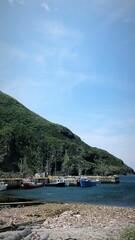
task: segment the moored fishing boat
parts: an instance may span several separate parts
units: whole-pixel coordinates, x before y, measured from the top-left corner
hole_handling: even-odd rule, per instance
[[[90,187],[98,185],[97,184],[97,182],[93,180],[87,178],[83,179],[84,178],[80,179],[80,186],[83,187]]]
[[[60,187],[64,187],[65,186],[65,182],[64,178],[60,178],[56,179],[57,180],[50,182],[49,180],[48,183],[45,183],[45,186]]]
[[[22,182],[20,186],[20,188],[25,189],[30,189],[42,187],[44,186],[44,183],[37,183],[34,179],[28,178],[30,179],[26,179],[22,180]]]
[[[8,185],[9,184],[4,183],[6,182],[1,181],[0,184],[0,191],[6,190]]]

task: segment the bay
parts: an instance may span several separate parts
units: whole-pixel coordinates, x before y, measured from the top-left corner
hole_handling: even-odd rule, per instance
[[[53,202],[74,203],[93,204],[100,205],[117,206],[124,207],[128,207],[135,208],[135,178],[134,174],[129,176],[120,176],[120,183],[116,184],[100,184],[96,186],[92,187],[85,188],[81,187],[44,187],[36,189],[25,189],[9,190],[2,192],[0,192],[0,196],[11,197],[18,199],[16,198],[28,199],[37,200],[45,202]]]

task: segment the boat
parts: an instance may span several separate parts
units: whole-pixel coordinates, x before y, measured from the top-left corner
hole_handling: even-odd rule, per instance
[[[54,181],[50,182],[48,178],[48,183],[45,183],[45,186],[60,187],[64,187],[65,186],[65,182],[64,178],[59,178]]]
[[[22,189],[30,189],[42,187],[44,186],[44,183],[37,183],[34,179],[28,178],[30,179],[26,179],[22,180],[20,187]]]
[[[9,184],[4,183],[6,182],[1,181],[0,184],[0,191],[6,190],[8,185]]]
[[[90,187],[98,185],[97,184],[97,182],[93,180],[86,178],[84,179],[80,179],[80,186],[83,187]]]

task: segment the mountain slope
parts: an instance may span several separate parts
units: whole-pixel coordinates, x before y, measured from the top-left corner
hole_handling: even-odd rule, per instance
[[[13,98],[1,92],[0,93],[0,168],[1,172],[16,173],[26,175],[44,171],[48,174],[75,174],[73,175],[82,174],[97,174],[101,175],[134,173],[132,169],[124,164],[123,161],[103,150],[91,147],[86,144],[77,136],[65,127],[51,122],[34,113]]]

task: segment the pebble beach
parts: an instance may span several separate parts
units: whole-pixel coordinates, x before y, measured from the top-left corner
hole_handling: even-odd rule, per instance
[[[4,207],[0,208],[0,239],[9,240],[17,240],[21,239],[30,240],[46,240],[44,239],[53,240],[66,240],[70,239],[79,240],[86,240],[90,239],[95,240],[108,239],[113,237],[113,239],[117,239],[123,230],[128,227],[135,227],[135,208],[127,208],[106,206],[88,205],[81,204],[57,203],[47,203],[38,205],[30,206]]]

